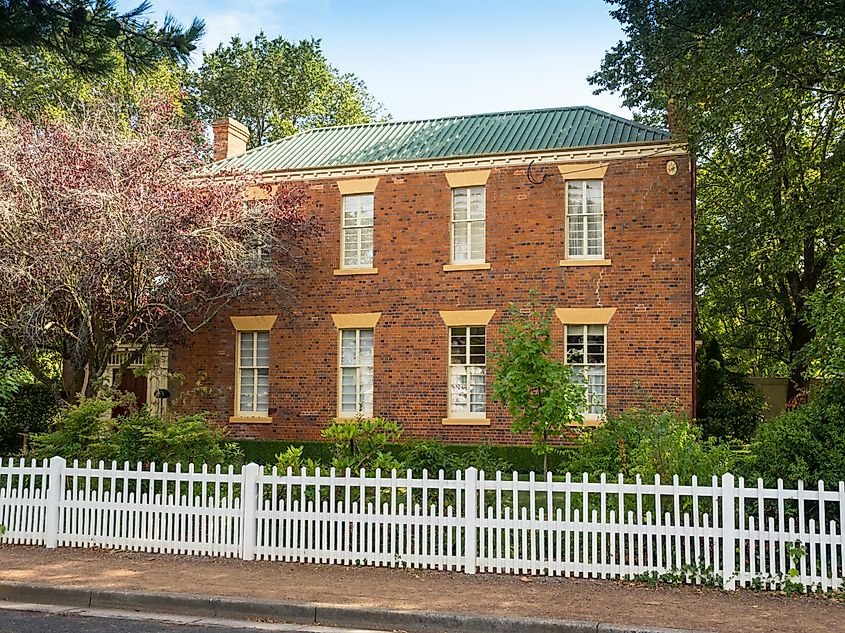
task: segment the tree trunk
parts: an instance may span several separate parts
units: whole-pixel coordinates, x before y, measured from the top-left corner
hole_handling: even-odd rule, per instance
[[[76,404],[83,398],[96,396],[95,385],[95,377],[92,372],[88,369],[88,366],[79,368],[74,366],[68,359],[63,360],[62,379],[62,386],[69,404]]]
[[[812,329],[797,315],[790,325],[789,353],[791,362],[787,391],[787,403],[802,394],[809,386],[809,381],[806,376],[808,364],[802,353],[807,344],[813,339]]]

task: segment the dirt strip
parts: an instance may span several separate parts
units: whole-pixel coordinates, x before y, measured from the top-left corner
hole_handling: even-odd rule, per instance
[[[426,611],[598,621],[632,625],[716,631],[727,633],[824,632],[845,631],[845,601],[839,599],[744,591],[730,592],[690,587],[651,587],[640,584],[601,580],[511,576],[488,574],[469,575],[452,572],[304,564],[123,552],[92,549],[45,549],[41,547],[0,546],[0,579],[90,588],[139,590],[242,597]]]

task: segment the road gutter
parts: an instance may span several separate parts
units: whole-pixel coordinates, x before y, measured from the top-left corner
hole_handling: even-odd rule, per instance
[[[332,604],[283,602],[260,599],[71,587],[44,584],[1,581],[0,586],[0,601],[81,608],[88,610],[112,610],[182,615],[197,618],[223,618],[228,621],[242,621],[273,622],[343,628],[393,631],[397,630],[412,633],[703,633],[699,631],[621,625],[608,623],[517,617],[499,617],[476,614],[442,613],[374,608]]]

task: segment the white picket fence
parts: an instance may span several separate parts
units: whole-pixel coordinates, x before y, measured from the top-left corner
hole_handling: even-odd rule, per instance
[[[450,478],[404,473],[281,473],[250,464],[238,471],[234,469],[102,464],[68,464],[61,457],[42,462],[0,461],[0,525],[6,526],[0,542],[51,546],[98,547],[173,553],[306,562],[426,568],[475,572],[561,575],[600,578],[629,578],[656,574],[691,583],[720,582],[727,590],[743,586],[774,588],[789,584],[807,589],[840,589],[845,578],[845,483],[836,490],[826,490],[822,482],[812,489],[765,488],[760,480],[754,488],[728,474],[704,484],[650,482],[580,478],[519,479],[516,474],[491,478],[471,468]]]

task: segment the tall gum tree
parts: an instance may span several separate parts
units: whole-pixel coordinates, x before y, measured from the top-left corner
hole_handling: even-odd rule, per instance
[[[831,261],[842,248],[845,225],[845,12],[835,0],[769,0],[611,0],[612,14],[622,25],[626,37],[607,53],[599,70],[589,79],[599,89],[622,93],[625,104],[650,121],[664,120],[668,105],[674,105],[678,137],[687,142],[699,161],[697,234],[698,326],[701,333],[720,339],[726,353],[748,370],[766,374],[789,373],[791,397],[806,386],[813,359],[806,353],[815,334],[808,318],[808,299],[816,293],[841,293],[844,280],[831,272]]]
[[[129,118],[121,105],[89,104],[77,119],[39,122],[11,114],[0,120],[0,336],[25,366],[61,400],[70,401],[94,394],[118,344],[132,344],[137,351],[126,360],[127,365],[145,353],[149,345],[165,343],[203,326],[224,307],[240,299],[259,297],[285,305],[289,302],[299,269],[307,263],[307,246],[319,230],[314,219],[301,213],[301,195],[296,190],[263,186],[254,175],[240,172],[207,174],[208,146],[199,127],[186,124],[172,102],[143,102]],[[43,372],[38,359],[47,349],[56,352],[64,361],[65,375],[58,379]]]

